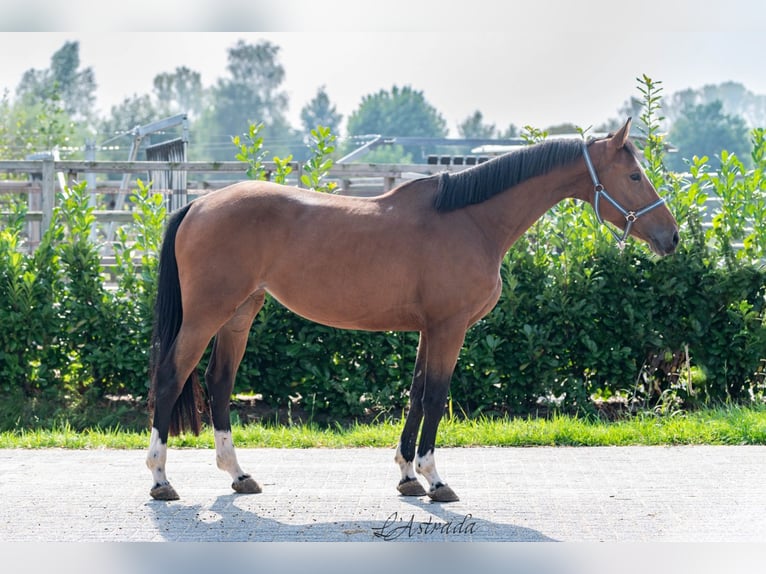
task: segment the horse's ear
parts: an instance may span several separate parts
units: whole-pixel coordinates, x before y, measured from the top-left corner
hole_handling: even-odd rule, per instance
[[[617,149],[621,149],[625,145],[628,140],[632,118],[629,117],[623,127],[615,133],[613,137],[609,140],[610,147]]]

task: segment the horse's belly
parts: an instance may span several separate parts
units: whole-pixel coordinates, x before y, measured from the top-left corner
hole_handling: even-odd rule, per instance
[[[266,290],[280,303],[297,314],[311,321],[336,328],[376,331],[416,331],[422,328],[422,320],[420,310],[416,304],[407,302],[403,297],[361,289],[334,289],[312,288],[291,286],[285,289],[278,286],[267,286]]]

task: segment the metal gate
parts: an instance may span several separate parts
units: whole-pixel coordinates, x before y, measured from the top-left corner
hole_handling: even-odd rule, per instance
[[[167,193],[167,202],[166,206],[169,213],[187,204],[187,174],[185,170],[170,170],[153,170],[149,172],[149,179],[152,183],[152,190]],[[146,148],[146,159],[150,161],[187,162],[187,143],[182,137],[152,145]]]

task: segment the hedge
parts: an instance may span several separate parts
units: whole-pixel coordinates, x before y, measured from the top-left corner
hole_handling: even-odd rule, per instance
[[[534,413],[542,406],[577,411],[592,409],[593,399],[617,397],[647,404],[696,404],[723,401],[763,400],[766,357],[766,257],[765,134],[764,130],[752,130],[753,168],[747,171],[737,157],[723,151],[715,168],[709,158],[693,158],[685,179],[662,168],[664,149],[651,103],[658,87],[649,80],[643,119],[648,129],[645,155],[647,172],[679,220],[682,240],[677,254],[662,259],[650,255],[646,247],[631,240],[621,252],[586,206],[565,201],[540,220],[506,255],[502,268],[504,291],[496,308],[468,332],[451,388],[452,406],[470,415],[489,412]],[[119,231],[117,246],[118,289],[108,288],[96,246],[89,239],[94,219],[84,184],[66,189],[58,199],[51,227],[34,253],[27,253],[23,246],[24,208],[16,202],[0,233],[0,395],[20,394],[29,399],[70,394],[146,396],[148,388],[148,352],[157,257],[165,215],[162,197],[140,182],[132,198],[134,222]],[[399,413],[405,408],[417,343],[417,333],[371,333],[335,330],[305,321],[269,298],[250,332],[249,345],[236,381],[235,392],[260,394],[269,405],[301,404],[306,409],[336,417],[354,417],[370,411]],[[707,199],[715,195],[721,202],[712,208]],[[333,151],[324,141],[322,154]],[[140,258],[140,273],[133,265]]]

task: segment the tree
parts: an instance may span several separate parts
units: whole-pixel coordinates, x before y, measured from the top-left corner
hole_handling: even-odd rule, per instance
[[[671,123],[675,121],[684,114],[687,107],[695,105],[709,104],[719,100],[722,105],[722,112],[734,116],[740,116],[749,127],[761,127],[766,125],[766,96],[753,94],[740,83],[730,81],[719,84],[710,84],[698,89],[689,88],[675,93],[663,103],[665,114]]]
[[[515,124],[511,123],[504,131],[499,133],[499,139],[509,139],[519,137],[520,133],[519,128]]]
[[[458,133],[461,138],[472,139],[470,138],[483,139],[492,139],[497,137],[497,130],[495,124],[485,124],[483,121],[483,114],[477,110],[458,125]]]
[[[548,127],[546,131],[550,136],[563,135],[569,135],[578,133],[578,128],[575,124],[569,123],[563,123],[561,124],[553,125]]]
[[[484,123],[483,114],[477,110],[471,115],[457,125],[459,136],[466,139],[491,139],[500,140],[517,138],[519,135],[519,130],[514,124],[510,124],[507,129],[501,132],[494,124],[488,124]],[[463,153],[467,154],[472,153],[471,146],[458,146],[450,149],[447,153]]]
[[[148,94],[140,95],[134,94],[133,96],[126,98],[119,104],[111,108],[109,116],[100,122],[98,130],[100,142],[108,141],[120,146],[120,149],[110,150],[104,150],[100,155],[99,159],[113,159],[127,160],[128,150],[132,142],[131,137],[127,135],[123,138],[119,138],[123,134],[127,134],[137,126],[144,125],[156,120],[159,115]]]
[[[53,54],[50,68],[42,70],[29,69],[24,73],[16,91],[17,98],[27,103],[32,103],[53,98],[56,94],[60,100],[60,106],[65,113],[75,121],[90,121],[93,117],[93,108],[95,100],[96,82],[91,68],[80,69],[79,42],[66,42],[58,51]]]
[[[0,99],[0,158],[7,159],[13,157],[11,140],[14,132],[12,114],[11,115],[12,108],[7,89],[5,90]]]
[[[420,137],[440,138],[448,135],[446,121],[440,113],[426,101],[423,92],[415,90],[408,86],[401,88],[394,86],[390,91],[382,90],[375,94],[364,96],[358,109],[353,112],[348,120],[347,131],[350,136],[377,134],[385,136]],[[411,154],[416,158],[423,156],[418,146],[403,146],[403,154]],[[374,157],[374,153],[367,157]]]
[[[50,151],[55,149],[63,152],[61,157],[69,157],[78,150],[71,147],[82,140],[86,129],[84,124],[75,124],[63,109],[58,92],[53,92],[49,98],[34,101],[28,98],[11,101],[6,90],[0,101],[0,157],[7,159],[22,159],[33,153]]]
[[[288,105],[288,95],[280,89],[285,75],[284,69],[277,59],[279,47],[266,41],[253,45],[240,40],[228,51],[227,76],[219,79],[210,92],[210,103],[195,126],[199,141],[205,141],[220,145],[211,149],[208,155],[218,159],[228,159],[232,156],[231,137],[247,132],[249,124],[264,123],[263,136],[268,141],[273,142],[275,149],[269,150],[276,153],[286,151],[295,137],[283,113]]]
[[[632,118],[632,133],[645,133],[649,130],[641,119],[644,103],[640,98],[630,97],[629,100],[625,101],[618,111],[618,116],[615,118],[611,118],[600,124],[594,126],[593,131],[597,133],[601,132],[605,133],[617,131],[625,122],[628,117]]]
[[[409,85],[401,89],[394,85],[390,92],[382,90],[375,94],[364,96],[358,109],[351,114],[348,121],[348,135],[380,134],[390,136],[446,137],[447,133],[446,121],[440,113],[426,101],[423,92],[413,90]]]
[[[675,121],[668,135],[668,141],[679,149],[673,157],[668,156],[667,167],[677,171],[683,171],[687,169],[683,160],[694,156],[714,158],[724,149],[735,154],[747,165],[749,161],[748,153],[749,147],[748,130],[744,120],[740,116],[723,114],[723,103],[719,100],[706,104],[687,105],[682,114]]]
[[[204,92],[201,81],[200,73],[183,66],[178,68],[172,73],[161,73],[154,77],[153,84],[157,110],[160,116],[169,116],[180,113],[187,113],[191,119],[198,117],[203,110]]]
[[[321,86],[312,100],[302,108],[300,115],[303,129],[306,134],[308,134],[319,125],[330,128],[331,132],[335,134],[339,134],[339,129],[343,116],[337,112],[336,106],[332,105],[327,94],[324,86]]]
[[[93,113],[96,85],[92,68],[80,69],[79,42],[66,42],[51,58],[51,67],[42,70],[30,69],[25,71],[16,90],[16,100],[11,104],[6,100],[4,112],[10,121],[10,128],[6,128],[7,148],[12,157],[23,157],[31,153],[56,149],[61,150],[64,156],[77,152],[88,128],[94,117]]]

